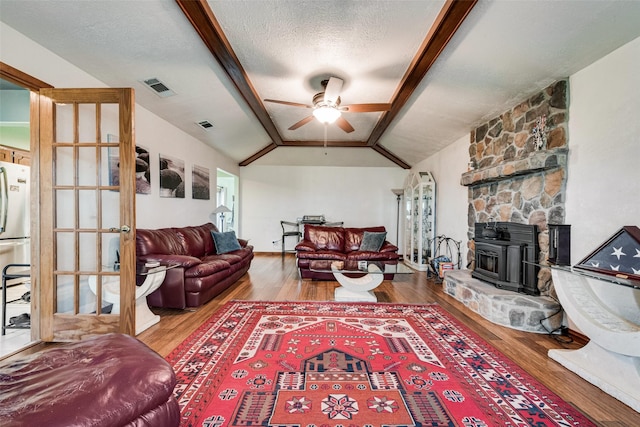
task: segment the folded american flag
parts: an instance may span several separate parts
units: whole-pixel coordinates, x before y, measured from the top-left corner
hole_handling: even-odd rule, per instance
[[[608,240],[577,265],[575,267],[602,273],[619,276],[627,276],[632,279],[640,280],[640,229],[635,226],[626,226],[621,229]]]

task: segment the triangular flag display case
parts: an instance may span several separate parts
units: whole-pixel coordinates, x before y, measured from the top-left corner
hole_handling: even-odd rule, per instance
[[[575,268],[611,276],[621,279],[625,279],[635,281],[640,281],[640,229],[635,226],[625,226],[613,235],[599,247],[576,265]]]

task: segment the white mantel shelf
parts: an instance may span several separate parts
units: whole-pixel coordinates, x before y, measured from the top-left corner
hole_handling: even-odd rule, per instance
[[[568,149],[563,148],[553,150],[537,151],[532,153],[526,158],[504,161],[497,165],[479,169],[472,170],[462,174],[461,181],[461,185],[466,186],[475,186],[504,180],[548,170],[556,169],[567,165]]]

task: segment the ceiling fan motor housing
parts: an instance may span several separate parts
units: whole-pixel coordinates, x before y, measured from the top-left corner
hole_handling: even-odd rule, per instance
[[[335,104],[330,102],[325,101],[325,92],[320,92],[313,96],[313,104],[314,108],[317,108],[325,106],[330,107],[337,108],[340,104],[341,100],[340,97],[337,98]]]

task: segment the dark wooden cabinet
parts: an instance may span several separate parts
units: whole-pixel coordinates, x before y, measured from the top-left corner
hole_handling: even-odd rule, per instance
[[[19,164],[27,166],[30,166],[31,160],[30,152],[10,147],[0,146],[0,161]]]

